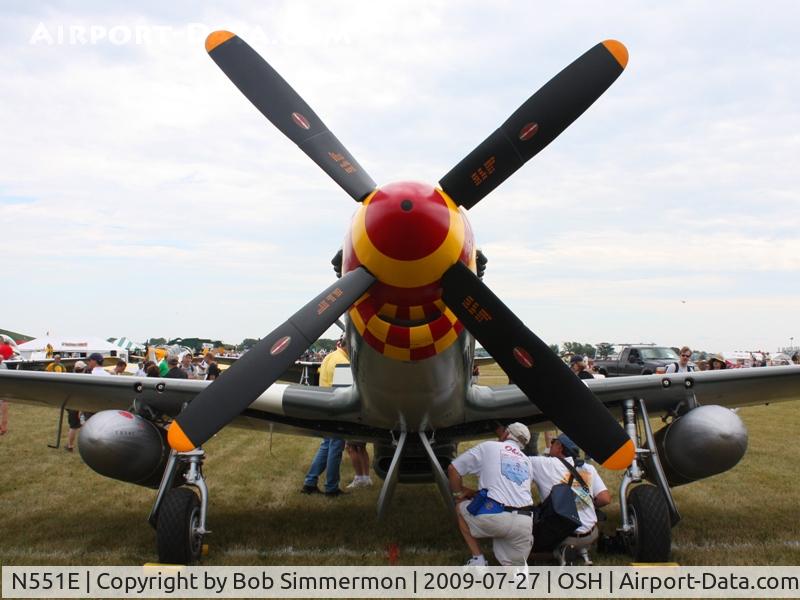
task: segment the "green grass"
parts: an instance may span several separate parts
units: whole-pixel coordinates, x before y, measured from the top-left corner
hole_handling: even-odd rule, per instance
[[[303,475],[317,447],[319,439],[274,435],[271,454],[269,436],[227,427],[206,446],[208,457],[205,468],[211,495],[208,524],[213,533],[206,538],[210,548],[205,565],[307,565],[387,565],[391,544],[399,547],[399,564],[453,565],[462,563],[467,552],[453,523],[449,518],[433,485],[398,486],[387,522],[378,524],[375,511],[379,485],[335,499],[299,494]],[[57,410],[30,406],[10,405],[10,433],[0,438],[0,556],[1,564],[139,564],[156,560],[154,532],[146,522],[155,491],[101,477],[83,465],[78,454],[48,448],[56,429]],[[673,560],[682,564],[800,564],[800,526],[797,519],[800,491],[794,472],[800,453],[795,442],[800,426],[800,404],[790,403],[740,410],[750,432],[750,449],[740,464],[730,472],[673,490],[683,520],[673,531]],[[614,498],[607,525],[611,530],[618,524],[617,494],[618,474],[602,473]],[[597,564],[626,564],[627,557],[594,555]],[[484,368],[485,381],[498,385],[502,377],[491,368]],[[345,457],[342,470],[342,486],[353,477],[349,462]]]

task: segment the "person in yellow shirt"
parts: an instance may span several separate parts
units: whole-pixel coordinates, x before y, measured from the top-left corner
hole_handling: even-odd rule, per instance
[[[328,354],[322,361],[319,371],[319,387],[332,387],[336,366],[342,364],[349,364],[350,360],[348,351],[346,346],[346,342],[343,338],[338,341],[336,350]]]
[[[53,354],[53,362],[46,367],[46,371],[48,372],[67,373],[67,370],[65,366],[61,361],[61,354]]]
[[[317,483],[322,472],[326,471],[326,481],[324,493],[326,497],[335,497],[345,494],[339,487],[341,458],[344,447],[344,440],[332,437],[325,437],[318,450],[305,477],[301,492],[305,494],[320,493]],[[337,364],[349,364],[349,357],[346,340],[342,336],[337,345],[337,349],[326,356],[323,360],[319,370],[320,382],[320,387],[332,387]]]

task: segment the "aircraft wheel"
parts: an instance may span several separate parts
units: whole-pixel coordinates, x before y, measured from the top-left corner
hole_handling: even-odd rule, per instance
[[[186,486],[170,490],[164,497],[158,513],[157,530],[157,544],[159,560],[162,563],[187,565],[198,561],[202,550],[202,542],[203,536],[199,533],[200,525],[200,500],[195,492]]]
[[[627,540],[629,552],[636,562],[666,562],[670,559],[671,545],[671,525],[668,507],[663,495],[656,486],[643,484],[632,489],[627,498],[629,517],[632,528]]]

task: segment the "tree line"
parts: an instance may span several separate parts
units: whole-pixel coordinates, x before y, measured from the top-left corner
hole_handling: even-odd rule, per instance
[[[610,355],[614,354],[614,345],[604,342],[597,344],[597,346],[587,343],[571,341],[564,342],[562,346],[558,344],[550,344],[549,346],[556,355],[561,356],[568,354],[575,354],[587,357],[605,359]]]

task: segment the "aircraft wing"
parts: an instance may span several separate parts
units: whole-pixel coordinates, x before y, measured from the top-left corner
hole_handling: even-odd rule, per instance
[[[719,405],[733,408],[737,407],[787,401],[800,400],[800,368],[793,366],[735,369],[677,374],[651,375],[584,380],[588,387],[615,415],[619,415],[617,408],[627,398],[644,398],[649,414],[657,416],[676,407],[683,401],[694,399],[701,405]],[[453,437],[462,438],[493,429],[489,423],[495,419],[514,419],[545,429],[554,427],[515,384],[497,387],[473,386],[467,398],[467,424],[453,428],[441,434],[450,433]]]
[[[693,394],[699,405],[714,404],[733,407],[800,400],[800,368],[793,366],[698,372],[685,374],[651,375],[585,380],[590,389],[617,416],[620,403],[627,398],[644,398],[650,415],[656,416],[672,409]],[[165,414],[174,416],[210,383],[205,381],[120,376],[98,377],[82,374],[65,374],[27,371],[0,370],[0,399],[18,402],[91,411],[131,408],[135,403],[144,403]],[[271,386],[233,422],[234,426],[305,435],[331,434],[373,441],[387,441],[387,431],[364,426],[357,422],[359,399],[353,387],[332,388],[276,383]],[[476,385],[471,387],[466,400],[465,423],[438,431],[442,438],[461,439],[473,438],[492,431],[495,419],[518,420],[542,430],[553,427],[545,415],[514,385],[491,387]]]
[[[111,409],[128,410],[136,404],[146,404],[161,413],[171,416],[177,415],[185,403],[189,402],[211,383],[207,381],[121,376],[100,377],[83,374],[71,374],[7,370],[0,370],[0,400],[73,409],[92,412]],[[234,426],[308,435],[331,434],[373,441],[386,441],[388,435],[385,431],[364,426],[356,422],[359,406],[359,399],[353,387],[332,388],[276,383],[263,393],[233,422]]]

